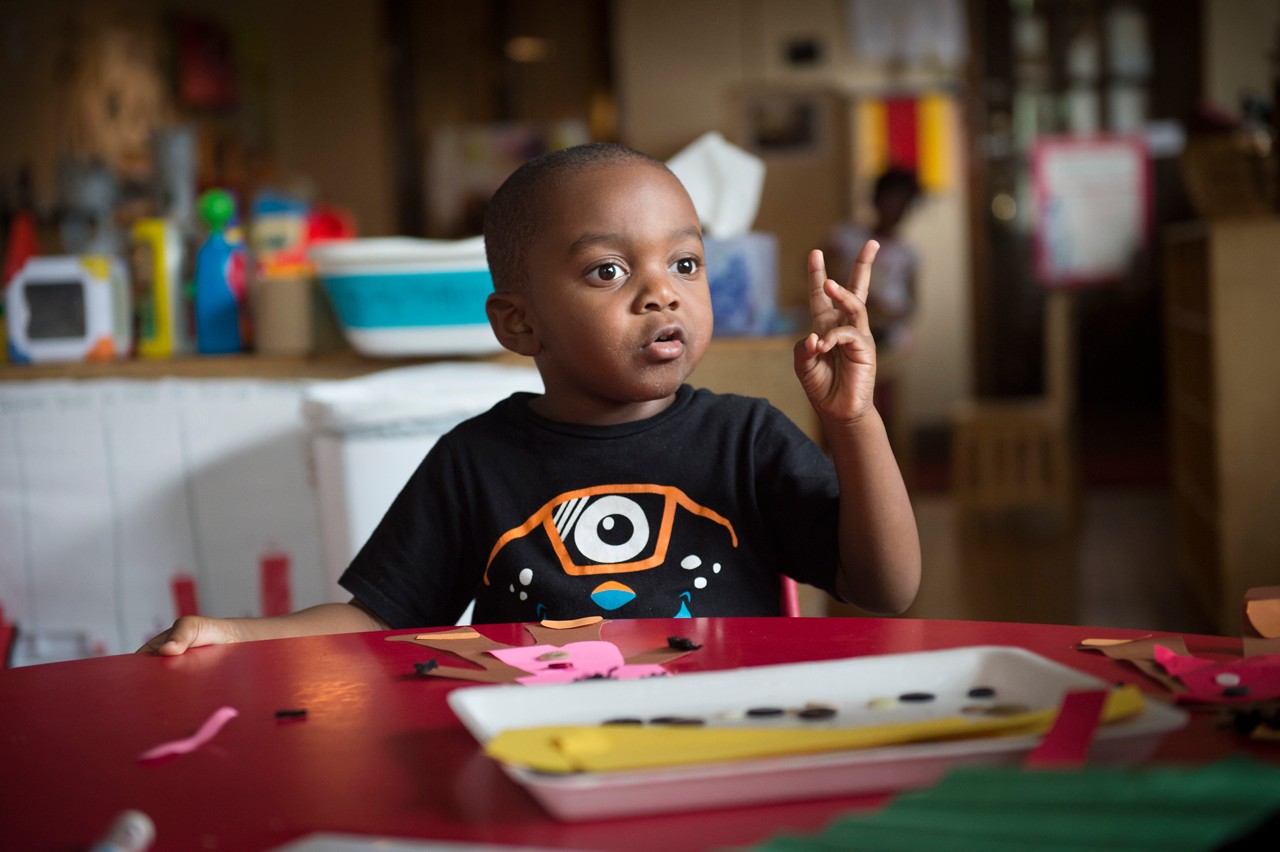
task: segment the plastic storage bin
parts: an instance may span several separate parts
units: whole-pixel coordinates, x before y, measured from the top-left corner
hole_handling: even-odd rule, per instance
[[[474,354],[496,351],[501,348],[488,323],[484,305],[492,287],[481,237],[458,241],[438,241],[396,237],[325,242],[308,251],[346,337],[356,350],[368,356],[392,357],[439,354]]]
[[[475,416],[516,391],[542,392],[542,382],[536,370],[523,367],[459,363],[441,363],[387,370],[353,379],[312,383],[304,393],[302,406],[314,463],[326,567],[335,601],[348,599],[335,582],[366,540],[416,467],[440,436],[464,419]]]

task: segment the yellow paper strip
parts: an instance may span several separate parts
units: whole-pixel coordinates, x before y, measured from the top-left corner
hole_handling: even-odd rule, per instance
[[[549,726],[502,731],[485,745],[486,754],[503,763],[551,773],[633,770],[859,749],[928,741],[1039,734],[1048,730],[1057,716],[1057,708],[1002,717],[978,718],[958,716],[929,720],[847,728],[690,728],[663,726]],[[1135,715],[1144,708],[1144,700],[1136,687],[1126,686],[1110,691],[1100,720],[1105,723]]]

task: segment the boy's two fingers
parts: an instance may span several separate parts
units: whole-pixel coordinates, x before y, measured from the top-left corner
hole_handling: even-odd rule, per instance
[[[868,240],[861,249],[850,272],[847,288],[861,302],[865,304],[869,292],[872,267],[880,247],[879,243],[874,240]]]
[[[865,305],[870,287],[872,266],[879,250],[879,242],[870,239],[861,249],[850,271],[847,284],[843,286],[828,277],[823,254],[819,249],[811,251],[808,259],[809,293],[810,308],[815,330],[820,336],[845,322],[841,314],[851,319],[861,329],[866,323]]]
[[[832,315],[833,305],[826,291],[826,283],[828,279],[823,252],[816,249],[809,252],[808,261],[809,304],[815,332],[821,333],[836,325],[836,318]]]

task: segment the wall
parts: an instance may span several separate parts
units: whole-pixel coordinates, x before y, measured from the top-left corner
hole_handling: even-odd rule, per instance
[[[1241,94],[1247,91],[1259,93],[1270,99],[1275,96],[1273,62],[1280,62],[1280,58],[1270,59],[1280,48],[1280,0],[1205,0],[1204,60],[1205,98],[1219,108],[1239,116]]]
[[[957,86],[958,72],[897,69],[859,61],[848,46],[845,3],[832,0],[614,0],[615,75],[621,132],[626,142],[660,157],[670,156],[707,130],[719,130],[733,140],[743,125],[735,110],[735,95],[748,86],[833,90],[847,95],[929,85]],[[922,266],[917,323],[917,348],[906,368],[906,411],[917,425],[948,422],[953,402],[969,394],[970,268],[962,146],[966,133],[957,125],[953,188],[926,199],[907,224],[905,237],[920,250]],[[825,60],[813,67],[794,68],[785,61],[785,46],[794,38],[815,39]],[[782,250],[782,289],[793,293],[803,286],[803,237],[800,246]],[[792,192],[784,203],[797,206],[761,212],[770,221],[805,218],[802,203]],[[842,186],[847,208],[866,193],[862,186]],[[825,234],[825,227],[811,230],[813,248]],[[846,175],[855,172],[853,162],[844,164]],[[815,184],[814,193],[828,189]]]

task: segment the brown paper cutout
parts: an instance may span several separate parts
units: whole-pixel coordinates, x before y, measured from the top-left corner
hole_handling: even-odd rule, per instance
[[[422,674],[431,677],[459,679],[483,683],[512,683],[530,673],[501,661],[489,652],[513,647],[487,638],[471,627],[464,627],[459,629],[432,633],[404,634],[387,637],[387,641],[409,642],[444,652],[476,665],[479,669],[440,665]],[[545,621],[525,625],[524,629],[535,640],[534,644],[561,647],[575,642],[602,641],[601,632],[607,621],[597,615],[570,621]],[[641,651],[623,659],[626,665],[652,664],[661,665],[684,656],[690,652],[663,647]]]
[[[442,665],[424,674],[430,677],[453,678],[485,683],[504,683],[511,682],[527,673],[501,661],[486,652],[510,646],[494,641],[470,628],[464,630],[444,632],[435,634],[427,633],[387,637],[388,641],[410,642],[450,654],[478,666],[478,669]]]
[[[1154,647],[1158,645],[1165,647],[1181,655],[1189,654],[1182,636],[1172,636],[1159,638],[1147,637],[1135,640],[1093,639],[1082,640],[1077,647],[1081,650],[1095,650],[1101,652],[1111,659],[1131,664],[1140,671],[1174,693],[1185,692],[1186,688],[1181,682],[1164,671],[1155,660]]]
[[[1268,654],[1280,654],[1280,585],[1269,587],[1256,587],[1248,590],[1244,597],[1243,638],[1243,652],[1246,657]]]
[[[664,665],[692,653],[692,651],[674,649],[667,647],[661,647],[640,652],[626,659],[627,664],[641,665],[645,664]]]
[[[589,616],[572,620],[554,620],[544,619],[539,626],[554,630],[562,630],[575,628],[594,624],[602,626],[605,622],[602,616]]]

